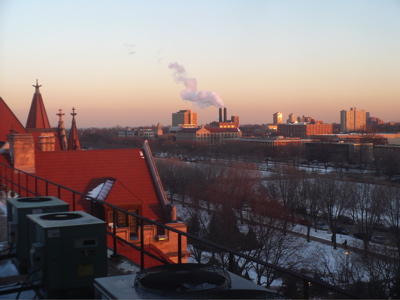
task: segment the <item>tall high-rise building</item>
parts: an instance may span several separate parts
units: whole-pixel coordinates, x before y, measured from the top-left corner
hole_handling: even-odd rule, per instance
[[[295,115],[292,113],[290,113],[288,117],[287,122],[289,124],[295,123],[296,121]]]
[[[277,112],[273,114],[273,123],[274,125],[281,124],[282,122],[282,113],[278,112]]]
[[[191,112],[191,110],[181,110],[176,113],[172,113],[172,126],[176,126],[187,127],[187,126],[192,127],[197,127],[197,113]]]
[[[354,107],[349,110],[342,110],[340,113],[340,131],[343,132],[357,131],[364,130],[366,127],[366,112],[363,110],[359,111]]]

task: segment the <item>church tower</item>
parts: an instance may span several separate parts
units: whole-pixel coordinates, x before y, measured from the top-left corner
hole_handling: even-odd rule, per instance
[[[81,150],[80,142],[78,132],[76,125],[76,121],[75,118],[76,114],[75,112],[75,108],[72,108],[72,112],[73,111],[71,114],[73,118],[72,121],[71,129],[69,134],[68,143],[68,150]]]

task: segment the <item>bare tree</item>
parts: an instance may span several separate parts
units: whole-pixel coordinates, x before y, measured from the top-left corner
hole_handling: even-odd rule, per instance
[[[259,242],[260,246],[255,248],[251,253],[252,256],[276,265],[287,266],[294,268],[304,262],[298,255],[301,251],[303,245],[295,235],[285,235],[283,231],[282,232],[283,219],[279,218],[271,217],[270,213],[272,201],[265,201],[261,198],[258,199],[261,201],[255,201],[250,212],[249,211],[248,225],[254,233],[256,238]],[[256,280],[257,284],[269,287],[274,281],[282,276],[274,270],[251,262],[251,265],[256,274]]]
[[[349,209],[353,219],[355,220],[355,225],[363,241],[365,254],[368,252],[368,243],[372,236],[374,231],[374,223],[379,222],[380,217],[383,212],[384,206],[384,201],[385,189],[381,186],[362,183],[353,183],[352,190],[354,192]]]
[[[295,211],[296,207],[296,203],[298,199],[298,189],[300,182],[301,176],[298,175],[303,172],[291,167],[281,167],[275,175],[271,177],[271,181],[267,184],[270,197],[279,201],[283,206],[284,214],[288,216],[294,216]],[[283,231],[286,235],[287,227],[288,223],[286,217],[283,226]]]
[[[388,196],[387,207],[385,211],[387,212],[387,219],[389,227],[389,231],[388,233],[390,238],[396,245],[395,249],[397,250],[396,254],[391,253],[395,258],[393,265],[396,265],[397,271],[394,276],[395,283],[392,289],[391,296],[394,297],[400,297],[400,188],[396,186],[387,187],[389,195]]]
[[[299,187],[299,194],[297,203],[296,207],[296,211],[301,218],[301,223],[307,227],[307,231],[306,238],[309,243],[311,241],[310,236],[310,232],[311,228],[319,209],[320,185],[321,177],[317,173],[312,173],[308,178],[303,176],[301,183]]]
[[[332,240],[334,249],[337,249],[336,229],[337,221],[338,216],[342,214],[348,206],[347,195],[348,197],[349,190],[348,181],[343,181],[335,180],[331,177],[325,177],[320,180],[321,187],[320,188],[320,208],[327,222],[332,233]]]
[[[367,282],[369,297],[374,299],[377,298],[386,298],[384,299],[398,298],[399,296],[398,275],[398,260],[393,256],[393,252],[387,247],[380,245],[371,245],[368,254],[361,257],[363,265],[366,271],[368,280]]]

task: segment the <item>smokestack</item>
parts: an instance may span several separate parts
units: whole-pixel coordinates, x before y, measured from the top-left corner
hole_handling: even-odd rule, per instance
[[[222,122],[222,108],[219,108],[219,122]]]
[[[227,109],[228,108],[224,107],[224,122],[227,122]]]

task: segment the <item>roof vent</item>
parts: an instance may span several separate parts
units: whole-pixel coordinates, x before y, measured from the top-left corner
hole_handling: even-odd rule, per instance
[[[82,217],[82,215],[77,213],[51,213],[53,214],[48,214],[40,216],[41,219],[45,220],[49,220],[60,221],[77,219]]]
[[[153,267],[143,270],[137,274],[134,284],[135,288],[148,292],[165,295],[166,294],[173,295],[188,296],[192,293],[216,290],[217,289],[228,289],[231,285],[231,280],[229,274],[224,270],[216,266],[203,264],[189,264],[172,264]]]
[[[201,296],[197,299],[287,299],[280,294],[266,289],[265,290],[245,289],[230,289],[226,290],[216,290],[208,292],[204,294],[198,295]]]

